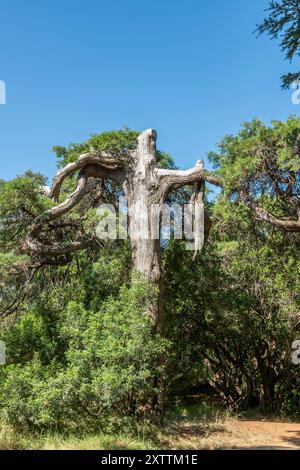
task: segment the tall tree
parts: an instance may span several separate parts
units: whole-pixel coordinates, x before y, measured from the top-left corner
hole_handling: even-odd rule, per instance
[[[92,189],[94,193],[101,190],[101,182],[108,181],[118,185],[124,192],[127,200],[129,217],[129,234],[131,242],[133,265],[135,270],[142,274],[156,288],[157,297],[149,312],[158,330],[162,325],[162,312],[163,304],[162,273],[159,230],[163,205],[172,191],[186,185],[194,185],[193,203],[203,206],[204,181],[219,184],[218,180],[211,174],[205,170],[202,161],[198,161],[194,168],[184,171],[159,168],[157,164],[158,153],[156,149],[156,131],[149,129],[141,133],[137,140],[137,144],[131,147],[122,145],[116,150],[100,151],[92,147],[86,152],[81,154],[59,171],[54,179],[52,189],[46,192],[50,198],[58,201],[62,185],[67,177],[72,177],[77,174],[76,189],[63,202],[48,209],[36,218],[31,225],[24,246],[25,251],[32,257],[41,260],[51,258],[57,259],[63,256],[68,256],[74,252],[88,247],[90,240],[84,238],[81,232],[75,234],[75,240],[68,242],[52,242],[49,236],[49,229],[53,223],[69,212],[82,201],[87,192],[89,180],[94,180],[98,184]],[[203,211],[197,211],[195,225],[198,229],[203,219]],[[200,250],[202,241],[198,231],[195,235],[195,248]],[[152,219],[154,207],[156,218]]]

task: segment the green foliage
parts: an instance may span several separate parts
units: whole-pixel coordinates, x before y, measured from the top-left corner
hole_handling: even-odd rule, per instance
[[[105,132],[98,134],[94,134],[86,141],[82,143],[71,143],[68,147],[56,146],[53,149],[58,159],[58,165],[62,167],[71,162],[76,161],[79,156],[92,150],[100,152],[109,152],[116,155],[135,149],[137,145],[137,140],[140,133],[139,132],[125,127],[124,129]],[[168,153],[157,150],[157,165],[162,168],[175,168],[173,157]]]
[[[276,216],[281,217],[297,218],[295,199],[300,196],[300,118],[291,115],[286,122],[273,121],[270,128],[257,119],[243,124],[240,130],[236,136],[228,135],[219,143],[219,153],[210,152],[209,156],[224,184],[225,197],[235,200],[242,196],[260,204],[264,208]]]
[[[156,154],[157,164],[158,167],[160,168],[164,168],[175,169],[176,167],[173,158],[169,153],[160,151],[158,150]]]
[[[285,0],[275,1],[270,1],[268,10],[269,14],[259,26],[257,30],[259,34],[266,33],[273,39],[277,39],[280,38],[280,46],[285,55],[286,59],[290,61],[295,57],[299,56],[300,50],[299,10],[300,4],[299,0]],[[300,75],[300,71],[296,73],[288,73],[282,77],[282,82],[283,88],[288,88],[294,81],[299,79]]]
[[[229,203],[227,209],[221,201],[213,207],[214,230],[209,244],[195,264],[183,247],[174,243],[169,246],[166,260],[167,280],[166,305],[168,325],[167,329],[177,347],[173,349],[173,355],[169,373],[173,380],[169,382],[170,398],[180,390],[185,394],[189,390],[206,390],[209,384],[210,392],[230,408],[244,409],[259,405],[264,411],[279,412],[291,398],[299,381],[299,370],[292,364],[290,354],[292,342],[299,337],[300,274],[299,237],[291,236],[254,224],[249,213],[236,202]],[[227,217],[220,219],[220,205]]]
[[[29,312],[2,336],[7,345],[9,363],[0,382],[0,400],[5,418],[14,425],[23,429],[66,428],[75,429],[86,426],[98,428],[109,422],[115,426],[125,417],[132,416],[143,418],[148,417],[151,409],[149,402],[153,393],[153,377],[159,373],[159,359],[166,349],[168,343],[152,332],[152,323],[145,312],[152,300],[152,293],[142,280],[136,279],[130,287],[122,286],[115,296],[111,294],[97,308],[87,310],[80,301],[69,301],[64,308],[50,314],[51,319],[35,312]],[[107,280],[111,273],[118,271],[119,267],[114,262],[106,268]],[[101,261],[94,265],[93,276],[100,269]]]
[[[19,245],[19,241],[25,236],[27,227],[35,217],[51,206],[51,201],[40,193],[40,188],[46,184],[45,178],[38,174],[27,172],[24,176],[18,177],[8,182],[2,181],[0,185],[0,218],[1,222],[0,239],[0,251],[13,250]]]
[[[86,153],[92,150],[99,151],[105,151],[117,154],[124,151],[135,149],[139,132],[124,127],[124,129],[97,134],[93,134],[88,140],[82,143],[71,143],[68,147],[56,146],[53,149],[59,161],[59,166],[64,166],[68,163],[76,161],[80,154]]]
[[[215,153],[211,152],[209,155],[213,164],[219,169],[219,173],[222,177],[228,189],[233,189],[240,186],[243,182],[253,177],[259,177],[266,163],[275,165],[275,171],[280,172],[298,172],[300,169],[299,150],[300,138],[300,118],[291,115],[286,122],[276,121],[272,121],[272,126],[268,127],[261,121],[257,119],[244,123],[236,136],[230,135],[226,136],[219,144],[220,153]]]

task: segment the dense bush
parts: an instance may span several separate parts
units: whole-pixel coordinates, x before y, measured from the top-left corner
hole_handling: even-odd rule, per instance
[[[123,285],[115,295],[109,295],[102,303],[95,306],[96,289],[94,299],[89,299],[93,308],[86,308],[83,302],[74,300],[59,306],[60,292],[48,292],[48,296],[56,296],[56,301],[52,299],[51,306],[38,304],[11,327],[2,336],[8,347],[8,364],[0,377],[0,400],[3,416],[11,423],[22,428],[74,428],[87,425],[99,428],[110,420],[116,424],[120,423],[123,417],[149,418],[151,413],[151,400],[155,391],[153,378],[163,372],[159,370],[160,358],[166,351],[167,342],[153,334],[151,321],[145,313],[145,308],[151,301],[152,292],[141,280],[137,279],[128,287]],[[115,267],[115,262],[106,260],[106,273],[111,274]],[[99,269],[100,260],[93,267],[90,274]]]
[[[291,402],[297,403],[300,372],[298,366],[291,364],[291,347],[294,340],[300,338],[299,310],[300,274],[299,241],[297,236],[282,233],[267,226],[254,224],[244,208],[232,202],[227,208],[223,205],[215,204],[211,213],[215,223],[210,241],[201,257],[194,264],[182,245],[174,243],[169,246],[166,255],[167,279],[166,302],[168,333],[176,346],[173,351],[170,373],[174,382],[169,382],[171,396],[181,393],[207,391],[208,384],[212,396],[218,397],[220,403],[236,410],[256,406],[267,412],[279,412],[283,409],[292,409]],[[221,220],[219,211],[223,211]]]

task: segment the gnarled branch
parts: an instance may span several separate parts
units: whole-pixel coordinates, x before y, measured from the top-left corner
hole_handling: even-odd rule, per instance
[[[217,186],[222,186],[222,183],[220,179],[209,171],[205,170],[204,165],[202,160],[198,160],[193,168],[186,170],[180,170],[158,169],[156,171],[157,176],[161,184],[170,190],[174,187],[178,188],[185,185],[192,184],[198,181],[206,181]]]
[[[263,220],[279,228],[283,229],[287,232],[300,232],[300,215],[298,211],[298,220],[278,218],[268,211],[261,207],[258,203],[254,202],[252,198],[248,196],[242,196],[241,199],[245,204],[248,207],[255,213],[260,220]]]
[[[102,153],[98,153],[90,152],[92,153],[83,154],[74,162],[68,164],[56,174],[55,178],[54,178],[52,187],[49,194],[50,197],[57,201],[59,196],[61,186],[66,177],[71,175],[87,166],[93,165],[103,169],[103,172],[109,173],[109,177],[112,179],[116,179],[119,183],[120,175],[121,177],[120,170],[124,165],[124,160],[120,157],[116,157],[111,154]]]
[[[220,179],[212,173],[206,170],[205,171],[203,160],[198,160],[193,168],[186,170],[155,169],[158,187],[156,197],[160,202],[164,202],[167,198],[170,193],[175,190],[183,186],[188,185],[192,185],[198,182],[205,181],[214,185],[221,187],[222,183]]]
[[[41,256],[60,256],[69,254],[86,248],[92,241],[83,238],[67,244],[61,243],[57,243],[49,245],[41,243],[38,238],[43,229],[44,224],[52,221],[67,213],[73,208],[82,200],[86,193],[88,179],[92,177],[97,178],[101,178],[105,177],[116,181],[122,183],[124,178],[124,174],[123,170],[116,168],[109,168],[102,165],[90,162],[100,161],[98,156],[88,154],[81,156],[77,162],[68,165],[61,171],[57,174],[51,191],[50,196],[54,195],[58,196],[61,185],[64,179],[75,171],[80,169],[75,191],[67,197],[65,201],[46,211],[35,219],[29,230],[27,238],[23,247],[25,251],[31,254],[37,254]],[[101,155],[101,163],[107,157]],[[111,157],[109,160],[110,164],[113,160]]]
[[[76,189],[64,202],[46,211],[38,217],[36,219],[31,226],[23,248],[27,252],[31,254],[38,254],[44,256],[59,256],[68,254],[85,248],[89,242],[82,239],[68,244],[58,243],[51,245],[46,245],[39,242],[38,237],[39,234],[42,230],[45,223],[52,221],[70,211],[84,197],[86,190],[88,175],[88,171],[82,170],[79,175]]]

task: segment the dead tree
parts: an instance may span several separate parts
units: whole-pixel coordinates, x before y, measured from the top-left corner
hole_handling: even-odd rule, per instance
[[[65,201],[46,211],[35,219],[30,228],[24,247],[25,251],[32,256],[37,256],[41,259],[46,258],[56,258],[69,255],[88,246],[89,241],[78,236],[76,240],[69,243],[57,243],[47,244],[40,239],[44,228],[50,223],[71,211],[84,197],[87,190],[88,180],[93,178],[112,181],[122,187],[126,197],[129,213],[129,234],[131,242],[132,256],[134,269],[143,275],[156,289],[157,295],[149,313],[158,328],[162,327],[162,309],[163,301],[161,253],[159,236],[152,236],[153,225],[149,219],[153,214],[153,206],[160,224],[162,207],[171,192],[185,185],[190,185],[194,188],[191,203],[199,203],[200,209],[204,204],[204,181],[219,185],[218,179],[204,169],[203,162],[199,160],[193,168],[183,171],[156,168],[156,134],[155,130],[147,129],[139,136],[135,150],[125,150],[119,154],[91,151],[80,156],[75,163],[70,163],[57,173],[54,179],[53,184],[47,195],[56,201],[58,200],[62,184],[67,177],[78,173],[76,189]],[[196,211],[195,228],[195,250],[200,250],[202,243],[198,235],[201,222],[199,212]]]

